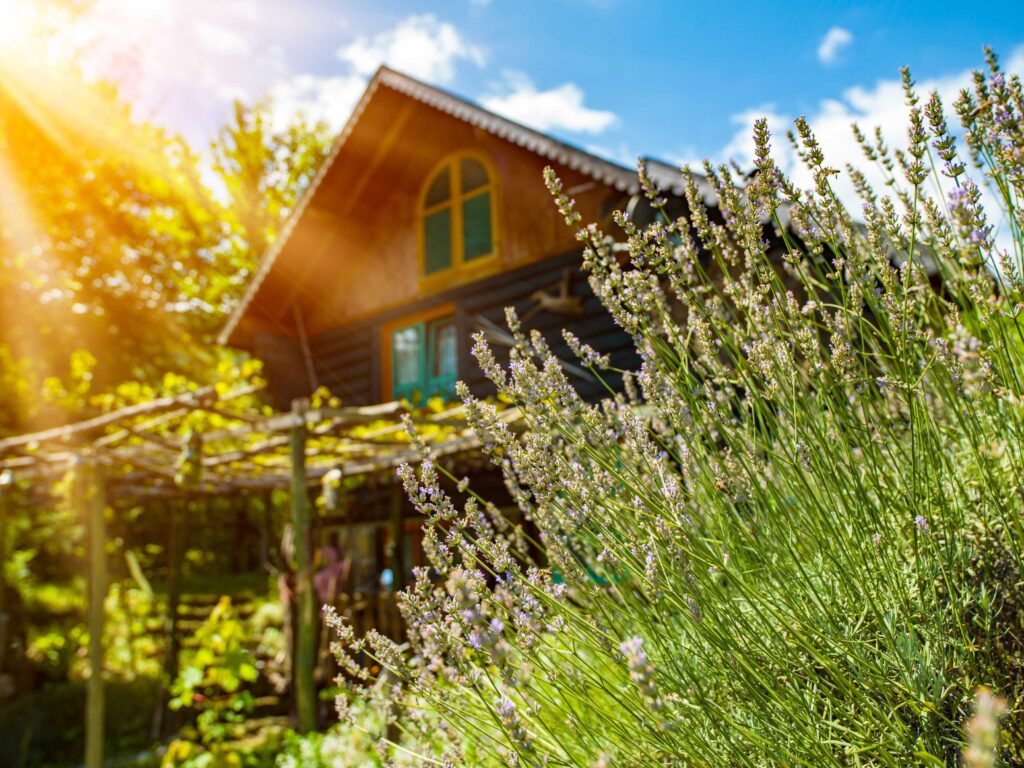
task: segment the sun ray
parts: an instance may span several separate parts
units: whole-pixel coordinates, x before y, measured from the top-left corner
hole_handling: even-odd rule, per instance
[[[102,281],[120,280],[124,285],[144,290],[149,283],[146,264],[136,264],[119,245],[131,228],[145,219],[145,205],[172,207],[196,194],[193,178],[176,171],[175,144],[160,139],[159,129],[134,120],[129,108],[110,84],[88,81],[77,67],[75,57],[52,42],[67,37],[60,26],[72,16],[50,11],[50,4],[0,1],[0,102],[0,247],[6,260],[0,284],[8,283],[4,295],[24,297],[29,301],[5,301],[0,309],[0,339],[20,358],[30,357],[39,377],[58,374],[72,348],[54,350],[53,334],[56,329],[67,341],[70,328],[74,327],[74,346],[116,355],[116,337],[107,338],[97,314],[103,307],[88,300],[102,293]],[[146,314],[142,297],[133,293],[119,303],[123,323]],[[148,179],[152,189],[132,189],[140,179]],[[67,230],[68,221],[82,223],[84,231]],[[75,319],[75,308],[92,317]],[[175,323],[169,316],[169,333],[176,333]],[[29,312],[39,322],[25,322]]]

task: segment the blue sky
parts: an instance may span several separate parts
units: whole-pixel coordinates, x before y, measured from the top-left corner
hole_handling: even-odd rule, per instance
[[[910,63],[917,79],[951,98],[981,60],[981,45],[992,44],[1012,67],[1024,69],[1024,2],[951,3],[786,3],[593,0],[456,0],[427,3],[398,0],[97,0],[92,12],[76,25],[75,40],[93,42],[90,65],[95,71],[118,76],[142,112],[202,143],[228,115],[232,97],[252,99],[270,91],[276,96],[281,120],[299,108],[340,126],[373,69],[383,61],[567,140],[626,162],[643,153],[682,163],[706,156],[744,160],[750,153],[745,136],[754,115],[765,113],[779,130],[798,114],[808,115],[837,155],[850,152],[846,126],[852,119],[886,123],[892,131],[902,110],[897,68]]]

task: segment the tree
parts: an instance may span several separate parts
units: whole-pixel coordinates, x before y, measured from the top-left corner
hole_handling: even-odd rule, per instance
[[[73,67],[45,71],[27,65],[0,80],[0,321],[11,366],[36,380],[65,375],[72,350],[85,347],[96,358],[96,384],[157,375],[166,369],[189,370],[197,362],[192,338],[211,324],[203,301],[204,284],[217,263],[224,237],[217,203],[201,180],[198,157],[183,141],[150,124],[133,120],[128,107],[109,85],[86,82]],[[25,416],[38,411],[40,404],[22,401]]]
[[[236,103],[234,119],[210,146],[210,163],[179,137],[152,123],[138,120],[112,85],[87,81],[72,63],[58,68],[48,65],[5,67],[0,86],[0,347],[0,427],[26,429],[71,418],[75,403],[84,407],[87,394],[130,379],[157,384],[168,370],[203,381],[227,352],[212,342],[258,261],[313,176],[330,143],[326,126],[298,119],[279,129],[271,128],[269,101],[250,108]],[[72,352],[85,349],[76,359],[78,380],[70,383]]]
[[[333,137],[325,122],[310,122],[301,114],[282,126],[275,126],[273,103],[267,98],[252,106],[235,102],[232,122],[225,126],[212,144],[213,167],[229,198],[230,222],[233,248],[231,286],[243,290],[247,279],[264,253],[277,237],[284,222],[308,187],[330,148]],[[241,293],[228,290],[225,297],[230,302]]]

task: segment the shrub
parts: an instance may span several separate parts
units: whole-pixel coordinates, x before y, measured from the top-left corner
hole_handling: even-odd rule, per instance
[[[865,152],[886,179],[882,195],[854,168],[847,169],[863,206],[854,216],[832,191],[833,174],[807,122],[798,119],[791,141],[813,178],[813,189],[798,190],[772,161],[766,122],[755,126],[756,169],[748,180],[726,167],[704,166],[718,203],[708,210],[692,175],[686,180],[687,215],[673,220],[641,165],[641,185],[662,219],[643,231],[619,215],[630,257],[623,265],[607,236],[591,224],[579,229],[591,286],[620,326],[633,336],[643,365],[625,375],[625,390],[594,406],[579,399],[543,339],[508,321],[517,342],[507,370],[498,366],[482,336],[473,352],[500,394],[522,409],[531,430],[521,437],[506,429],[491,406],[462,393],[478,432],[540,540],[533,542],[480,498],[459,507],[440,488],[442,469],[429,462],[401,472],[407,492],[429,521],[424,543],[434,571],[421,570],[403,598],[410,650],[374,634],[359,640],[335,618],[341,659],[354,679],[370,679],[355,660],[364,653],[386,672],[388,683],[376,700],[407,732],[431,735],[427,708],[475,747],[472,757],[451,747],[440,756],[450,764],[842,766],[957,765],[975,690],[984,685],[1009,699],[1008,733],[1019,734],[1020,575],[1024,466],[1023,214],[1024,174],[1024,90],[989,54],[989,67],[955,103],[963,136],[951,132],[936,93],[923,103],[904,72],[910,126],[906,149],[894,152],[858,133]],[[551,171],[546,179],[568,224],[582,222]],[[1003,213],[998,234],[982,204],[984,181]],[[572,339],[582,362],[599,376],[607,361]],[[529,553],[534,545],[544,553],[542,568]]]
[[[73,766],[81,764],[84,733],[85,685],[80,683],[50,684],[0,706],[0,764],[14,766]],[[109,756],[137,753],[152,746],[149,736],[154,709],[157,705],[161,687],[159,679],[139,677],[129,682],[111,681],[106,684],[105,705],[105,740]]]
[[[194,635],[195,649],[183,655],[181,671],[171,687],[170,709],[196,709],[197,744],[184,739],[174,742],[165,759],[166,764],[206,765],[222,752],[229,754],[237,751],[232,745],[222,749],[223,744],[239,739],[244,735],[239,729],[255,708],[255,698],[247,685],[255,682],[260,674],[255,660],[248,648],[249,628],[233,614],[230,597],[223,596]]]

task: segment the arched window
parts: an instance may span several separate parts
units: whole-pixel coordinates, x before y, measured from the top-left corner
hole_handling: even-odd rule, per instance
[[[491,176],[483,162],[474,156],[461,155],[445,161],[428,182],[423,199],[421,228],[422,274],[429,277],[450,270],[469,267],[495,253],[493,187]]]

